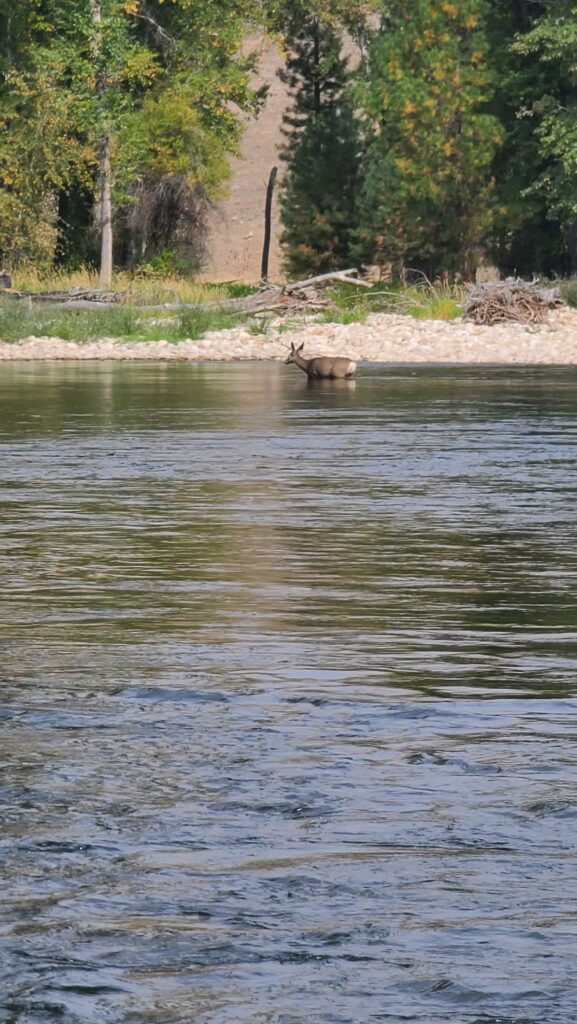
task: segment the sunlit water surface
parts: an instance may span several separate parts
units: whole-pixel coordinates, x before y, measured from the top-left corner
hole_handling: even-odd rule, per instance
[[[297,369],[274,364],[14,364],[0,367],[1,692],[0,727],[0,1021],[12,1024],[355,1024],[414,1021],[424,1024],[568,1024],[577,1020],[577,588],[577,372],[564,369],[425,369],[361,367],[355,384],[309,386]]]

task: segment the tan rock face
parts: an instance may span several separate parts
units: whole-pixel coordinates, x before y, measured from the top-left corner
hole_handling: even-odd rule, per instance
[[[254,84],[268,86],[267,99],[257,118],[246,118],[239,156],[231,161],[231,175],[228,197],[217,205],[210,218],[208,247],[209,257],[202,279],[218,282],[235,280],[255,284],[260,278],[264,225],[264,211],[268,179],[273,166],[279,167],[273,207],[273,218],[269,268],[270,280],[283,281],[278,194],[284,168],[279,151],[285,141],[281,130],[283,115],[291,104],[289,92],[276,73],[283,63],[280,52],[272,41],[253,37],[247,43],[247,49],[251,52],[255,50],[261,55]],[[352,66],[359,60],[359,53],[351,39],[345,39],[344,50]]]
[[[280,227],[278,205],[278,184],[284,168],[279,155],[279,147],[282,143],[281,127],[283,114],[289,105],[289,97],[286,88],[276,74],[282,59],[273,43],[253,40],[249,47],[261,50],[257,84],[266,84],[269,90],[266,102],[257,119],[247,119],[239,156],[232,160],[229,194],[214,210],[210,218],[208,247],[209,259],[202,278],[211,281],[241,281],[255,284],[260,278],[266,192],[270,171],[273,166],[278,166],[279,172],[273,205],[273,221],[269,268],[269,275],[272,280],[281,280],[281,255],[279,243]]]

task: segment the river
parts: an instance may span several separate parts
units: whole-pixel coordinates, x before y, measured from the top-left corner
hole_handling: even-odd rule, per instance
[[[0,1021],[4,1024],[447,1024],[569,1024],[577,1019],[575,956],[577,945],[577,370],[360,366],[355,383],[311,384],[294,368],[272,363],[13,363],[1,366],[0,381],[0,891]]]

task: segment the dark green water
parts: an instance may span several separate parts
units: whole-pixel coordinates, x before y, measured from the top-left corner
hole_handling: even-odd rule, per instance
[[[0,364],[0,1021],[4,1024],[398,1024],[569,1024],[577,1019],[577,473],[577,372],[564,369],[363,369],[354,384],[310,386],[296,369],[275,364],[5,364]]]

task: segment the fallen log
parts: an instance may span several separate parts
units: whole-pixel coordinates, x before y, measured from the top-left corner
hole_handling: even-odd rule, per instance
[[[64,308],[84,310],[97,310],[122,304],[141,311],[179,311],[194,308],[212,309],[225,311],[254,312],[267,310],[276,311],[293,310],[295,303],[313,309],[327,304],[318,291],[332,283],[347,283],[371,289],[372,284],[355,276],[358,272],[354,269],[337,271],[282,285],[269,284],[250,295],[240,298],[200,303],[163,303],[142,305],[131,302],[126,294],[102,290],[89,290],[78,287],[67,291],[35,292],[11,292],[11,298],[40,304],[44,302],[55,308]]]
[[[357,285],[363,287],[371,288],[373,284],[358,277],[358,271],[354,268],[346,270],[332,272],[304,280],[291,283],[282,287],[289,294],[294,291],[303,289],[314,286],[329,284],[333,282],[342,282]]]
[[[127,302],[123,308],[131,308],[139,312],[178,312],[190,309],[215,310],[234,313],[246,313],[250,315],[266,312],[291,313],[300,310],[304,312],[324,309],[329,303],[325,300],[304,299],[297,296],[293,297],[280,296],[276,299],[272,298],[263,298],[258,302],[250,302],[246,299],[225,300],[221,302],[199,303],[168,303],[152,305],[134,305]],[[51,309],[102,310],[111,307],[106,304],[95,301],[79,299],[65,302],[55,302],[50,304]]]

